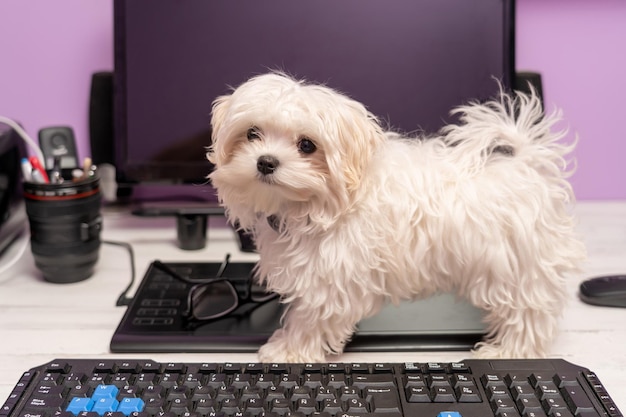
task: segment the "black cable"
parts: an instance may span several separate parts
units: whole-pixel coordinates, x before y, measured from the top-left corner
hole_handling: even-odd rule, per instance
[[[132,301],[132,297],[127,297],[128,293],[134,285],[136,273],[134,255],[134,251],[131,245],[125,242],[111,241],[107,240],[103,240],[102,243],[124,247],[129,253],[131,268],[131,280],[129,284],[125,290],[120,294],[116,302],[116,306],[128,306]]]

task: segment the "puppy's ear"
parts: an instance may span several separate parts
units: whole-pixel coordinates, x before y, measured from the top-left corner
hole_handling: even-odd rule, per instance
[[[339,147],[341,154],[341,166],[337,167],[342,171],[347,191],[352,192],[359,189],[363,174],[376,150],[385,139],[384,133],[375,116],[368,111],[361,103],[347,99],[343,106],[339,106],[336,113],[337,119]]]
[[[212,107],[212,111],[211,122],[212,130],[211,145],[207,154],[207,157],[210,162],[219,166],[226,156],[224,148],[223,139],[224,134],[223,130],[224,124],[231,102],[231,95],[224,95],[226,96],[221,96],[214,100]]]

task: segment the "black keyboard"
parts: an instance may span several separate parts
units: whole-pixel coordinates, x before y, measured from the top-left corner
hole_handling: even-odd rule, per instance
[[[160,363],[149,360],[91,360],[59,359],[34,368],[23,374],[0,411],[0,417],[189,417],[220,416],[253,417],[257,416],[338,417],[380,416],[385,417],[456,417],[521,416],[532,417],[547,416],[560,417],[623,416],[595,374],[589,370],[559,359],[533,360],[469,360],[453,363],[327,363],[323,364],[199,363]]]

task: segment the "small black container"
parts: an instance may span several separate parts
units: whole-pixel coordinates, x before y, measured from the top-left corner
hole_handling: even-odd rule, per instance
[[[101,196],[98,177],[94,176],[77,182],[67,180],[61,184],[24,182],[23,186],[26,208],[30,226],[30,244],[36,265],[43,274],[45,280],[55,283],[71,283],[85,280],[92,275],[99,256],[99,250],[101,243],[100,236],[102,225],[101,210]]]

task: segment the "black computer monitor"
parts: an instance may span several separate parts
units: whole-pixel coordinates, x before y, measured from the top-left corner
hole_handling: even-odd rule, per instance
[[[26,151],[24,143],[14,130],[0,122],[0,259],[5,251],[20,233],[27,228],[27,220],[23,200],[21,166],[20,165],[21,158],[26,156]]]
[[[210,143],[210,116],[212,100],[253,75],[277,69],[307,80],[324,83],[362,102],[389,127],[406,132],[422,131],[432,133],[451,120],[449,113],[452,108],[471,100],[484,100],[497,94],[499,79],[506,87],[512,84],[514,69],[514,0],[265,0],[204,1],[200,0],[115,0],[114,141],[115,164],[120,184],[202,184],[212,168],[205,158],[205,149]],[[206,196],[214,195],[204,190]]]

